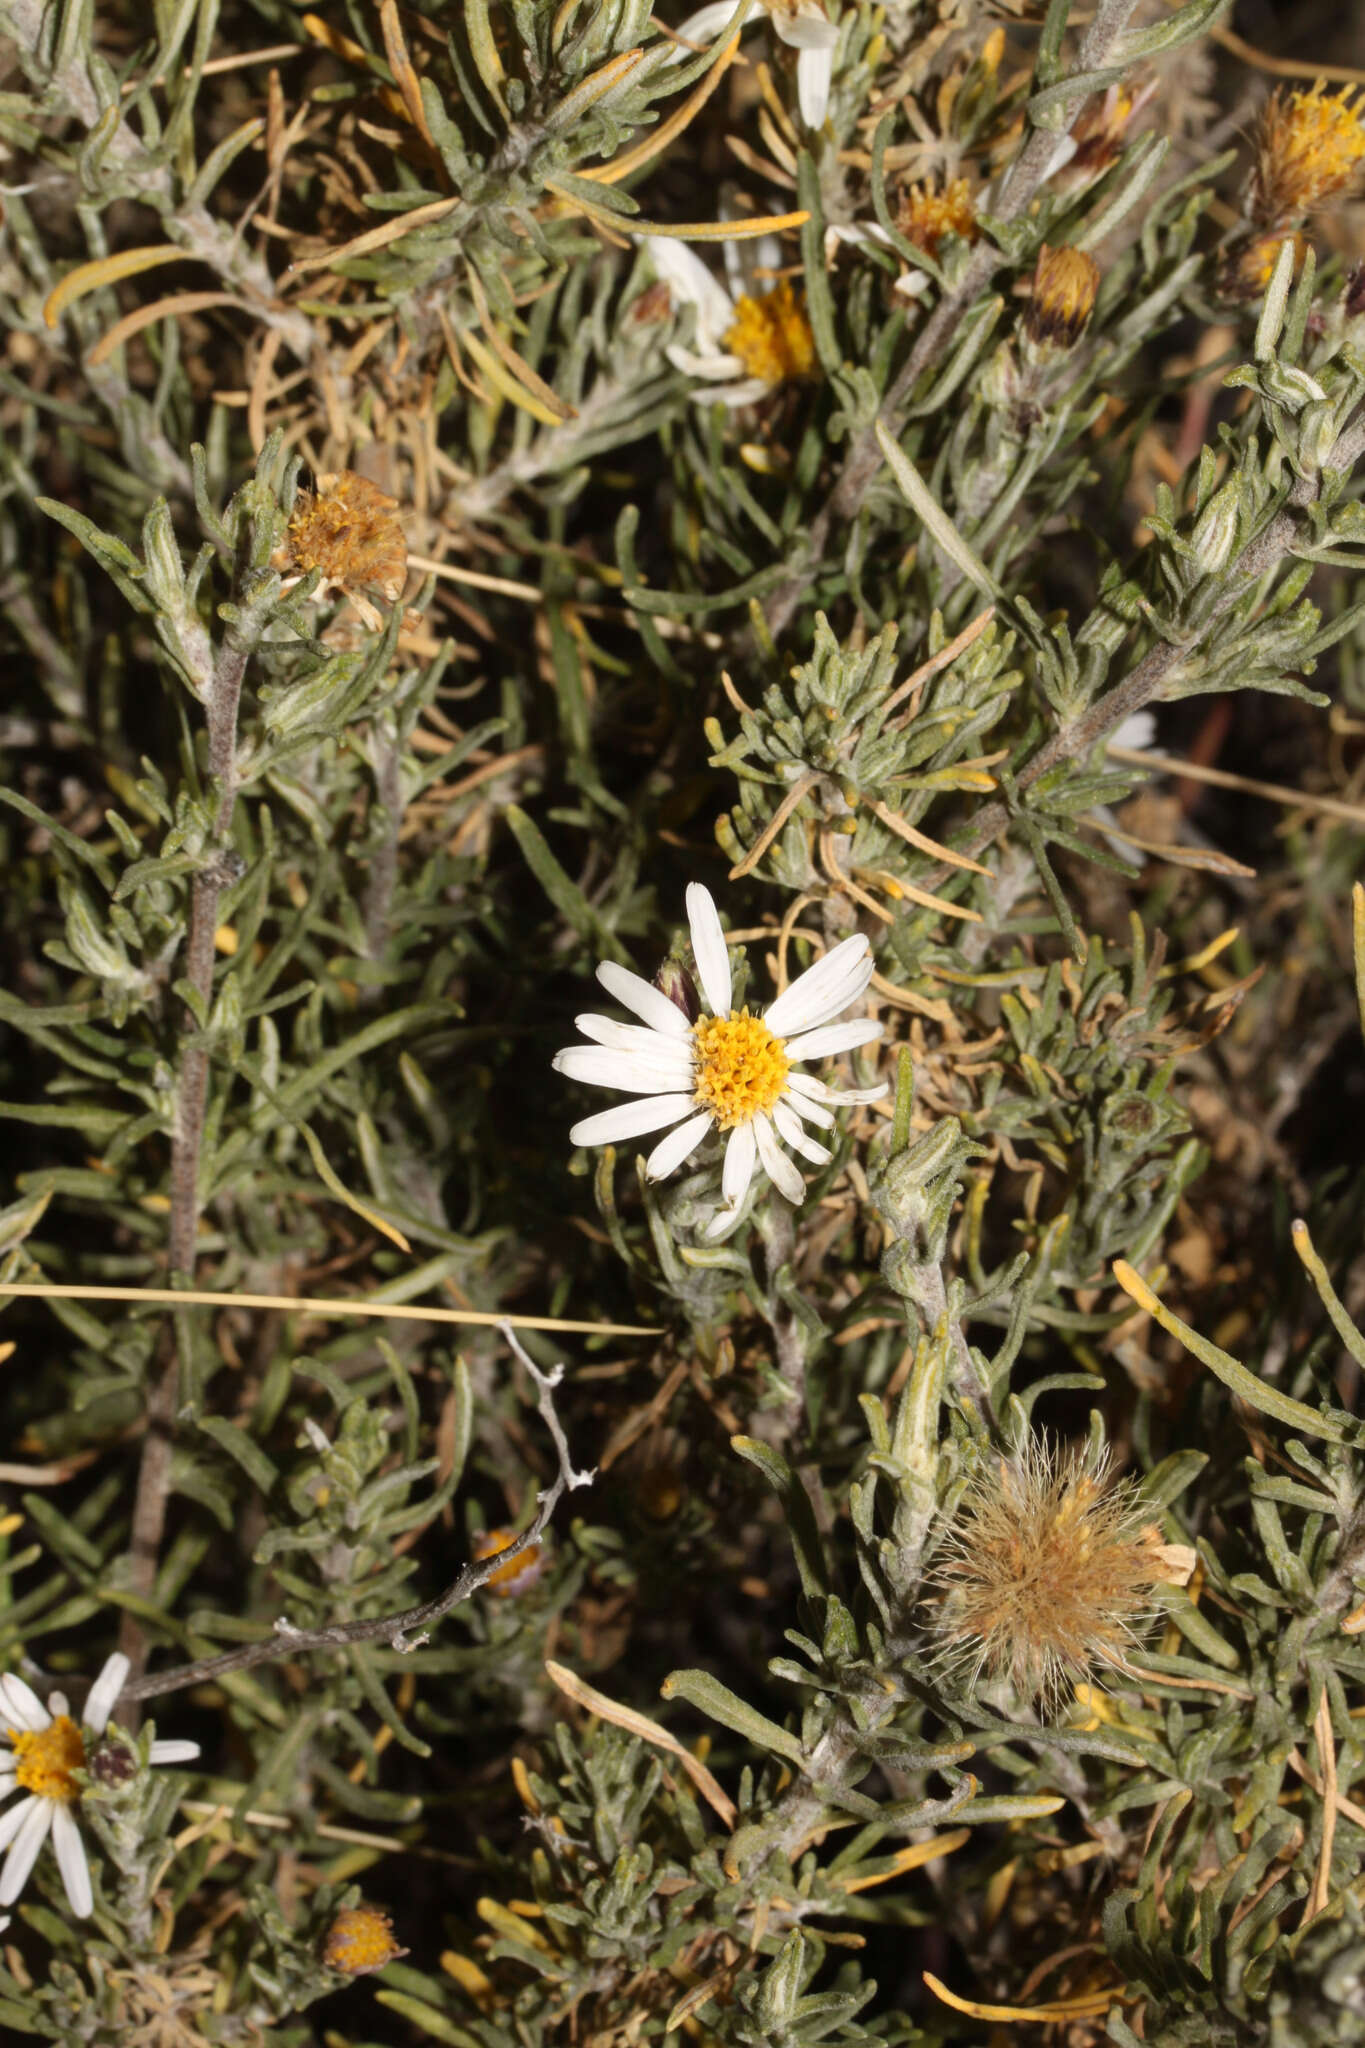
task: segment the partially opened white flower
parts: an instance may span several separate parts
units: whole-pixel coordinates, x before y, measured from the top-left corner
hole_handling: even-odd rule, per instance
[[[760,0],[758,12],[750,15],[746,27],[766,12],[778,37],[799,52],[797,63],[798,102],[803,122],[809,129],[819,129],[825,121],[832,77],[833,51],[838,39],[838,28],[829,21],[818,0]],[[706,46],[716,40],[739,12],[734,0],[711,0],[686,19],[674,32],[683,42]]]
[[[89,1917],[94,1907],[88,1861],[75,1816],[81,1794],[74,1776],[87,1762],[86,1738],[102,1737],[129,1670],[129,1659],[117,1652],[106,1661],[88,1696],[80,1727],[69,1717],[67,1697],[54,1691],[47,1706],[23,1679],[13,1674],[0,1675],[0,1720],[11,1754],[0,1753],[0,1798],[17,1789],[28,1794],[0,1815],[0,1850],[8,1850],[0,1880],[0,1905],[11,1906],[20,1894],[49,1832],[71,1910],[79,1918]],[[184,1741],[153,1741],[149,1758],[153,1764],[188,1763],[199,1756],[199,1745]]]
[[[737,1217],[758,1164],[788,1201],[799,1204],[805,1192],[802,1175],[782,1144],[819,1166],[832,1156],[803,1126],[833,1127],[835,1105],[873,1102],[886,1092],[885,1086],[841,1091],[794,1069],[796,1063],[840,1053],[881,1039],[882,1025],[865,1017],[832,1021],[864,995],[874,968],[867,939],[860,934],[844,940],[793,982],[761,1016],[733,1010],[730,956],[715,904],[704,886],[692,883],[685,894],[692,944],[706,1008],[695,1024],[657,987],[613,962],[598,965],[597,979],[643,1023],[625,1023],[588,1013],[575,1021],[591,1044],[560,1050],[553,1066],[573,1079],[644,1098],[588,1117],[571,1128],[571,1142],[583,1145],[611,1144],[668,1128],[645,1162],[649,1179],[662,1179],[686,1162],[713,1128],[728,1134],[722,1171],[722,1209],[706,1230],[711,1239],[725,1234]]]
[[[673,237],[644,236],[639,239],[649,253],[657,277],[667,285],[675,306],[693,306],[696,314],[693,348],[672,342],[664,351],[673,366],[713,387],[692,394],[700,402],[738,407],[754,402],[785,381],[811,376],[815,366],[814,341],[803,303],[784,278],[770,291],[746,291],[738,274],[729,290],[685,242]]]

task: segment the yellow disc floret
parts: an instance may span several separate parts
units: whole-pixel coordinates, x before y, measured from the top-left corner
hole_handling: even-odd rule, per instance
[[[790,1066],[783,1044],[759,1018],[751,1016],[747,1009],[724,1017],[704,1017],[693,1028],[696,1066],[694,1088],[697,1104],[711,1110],[720,1129],[731,1129],[771,1110],[784,1090]]]
[[[740,297],[734,322],[724,337],[724,348],[740,360],[747,375],[771,384],[811,376],[815,362],[814,342],[803,298],[798,298],[785,278],[770,292]]]
[[[17,1763],[15,1775],[17,1785],[41,1798],[73,1805],[81,1795],[72,1773],[84,1767],[86,1760],[83,1741],[78,1727],[67,1715],[58,1715],[43,1731],[8,1730],[9,1738]]]

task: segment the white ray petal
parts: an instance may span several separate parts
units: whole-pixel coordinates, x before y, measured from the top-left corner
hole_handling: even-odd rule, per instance
[[[706,1110],[691,1118],[671,1132],[657,1144],[646,1160],[646,1176],[650,1181],[664,1179],[688,1159],[704,1138],[713,1121],[712,1111]]]
[[[889,1083],[884,1081],[863,1089],[827,1089],[819,1099],[823,1103],[845,1106],[869,1103],[883,1099],[889,1091]],[[791,1082],[810,1077],[792,1075]]]
[[[729,953],[717,910],[709,891],[700,883],[691,883],[686,890],[686,907],[693,949],[704,996],[713,1015],[727,1017],[731,1009],[732,981]]]
[[[794,1114],[823,1128],[832,1129],[836,1120],[832,1111],[797,1087],[798,1082],[811,1078],[793,1072],[789,1077],[782,1099]]]
[[[93,1898],[88,1861],[78,1825],[70,1808],[66,1804],[56,1803],[52,1817],[52,1837],[54,1851],[72,1912],[79,1919],[88,1918],[93,1910]]]
[[[69,1700],[64,1691],[54,1690],[49,1694],[47,1703],[48,1709],[54,1720],[63,1717],[69,1717]]]
[[[742,359],[717,347],[711,347],[704,355],[675,342],[665,346],[665,354],[670,363],[685,374],[707,381],[726,382],[740,376],[744,367]],[[718,394],[692,394],[711,401],[717,398]]]
[[[883,1025],[875,1019],[855,1018],[825,1024],[788,1041],[785,1048],[788,1059],[799,1060],[827,1056],[879,1040],[883,1033]]]
[[[795,979],[764,1014],[764,1021],[777,1036],[788,1037],[824,1021],[838,1012],[829,1008],[831,1000],[847,984],[861,989],[870,977],[873,965],[869,943],[864,934],[855,934],[842,941]],[[841,1000],[839,1008],[848,1006]]]
[[[37,1803],[36,1796],[30,1794],[0,1815],[0,1851],[7,1849],[22,1825],[30,1808]]]
[[[630,1024],[591,1013],[585,1013],[575,1017],[575,1026],[588,1040],[623,1051],[638,1052],[660,1057],[676,1055],[680,1042],[676,1036],[667,1036],[641,1024]]]
[[[23,1889],[51,1824],[55,1802],[36,1797],[27,1803],[0,1876],[0,1907],[13,1904]]]
[[[1137,751],[1145,750],[1151,747],[1156,737],[1156,719],[1152,712],[1143,710],[1134,713],[1122,721],[1106,743],[1110,747],[1120,747]]]
[[[678,238],[644,236],[639,239],[648,252],[657,278],[667,285],[675,307],[690,305],[696,309],[695,338],[705,351],[713,352],[734,321],[734,305],[724,287],[705,263],[685,242]]]
[[[125,1684],[130,1668],[129,1658],[117,1651],[107,1659],[89,1693],[83,1713],[84,1723],[99,1733],[103,1733],[113,1708]]]
[[[4,1674],[0,1679],[0,1687],[10,1724],[28,1732],[40,1732],[51,1725],[51,1717],[46,1707],[29,1685],[15,1674]]]
[[[693,1070],[691,1058],[683,1047],[672,1059],[596,1046],[577,1046],[564,1049],[556,1054],[552,1063],[555,1071],[589,1085],[608,1087],[635,1094],[659,1093],[689,1087]]]
[[[767,0],[774,29],[781,40],[798,49],[832,49],[838,41],[838,26],[829,20],[815,0]]]
[[[803,122],[812,131],[823,127],[827,115],[832,81],[833,51],[827,46],[801,47],[797,65],[798,103]]]
[[[150,1762],[154,1765],[175,1765],[195,1761],[200,1755],[200,1745],[192,1740],[153,1740],[150,1751]]]
[[[587,1146],[621,1142],[673,1124],[695,1108],[692,1095],[679,1092],[658,1095],[617,1106],[584,1119],[574,1125],[569,1133],[571,1144]]]
[[[690,1027],[682,1012],[662,992],[640,976],[615,962],[601,962],[596,971],[598,982],[631,1012],[666,1037],[682,1040],[690,1035]]]
[[[769,1119],[763,1114],[754,1119],[753,1125],[759,1159],[773,1184],[789,1202],[797,1205],[804,1199],[805,1187],[800,1170],[781,1148]]]
[[[772,1118],[778,1132],[786,1144],[817,1166],[828,1163],[832,1156],[831,1152],[808,1136],[793,1109],[784,1100],[779,1100],[772,1109]]]
[[[739,383],[719,385],[713,388],[698,390],[690,394],[692,402],[698,404],[718,404],[730,409],[738,409],[764,398],[773,387],[766,379],[750,378]]]
[[[756,1163],[757,1147],[753,1122],[736,1126],[731,1134],[726,1149],[722,1173],[722,1198],[726,1207],[733,1211],[739,1207],[748,1191]]]
[[[711,44],[739,10],[735,0],[708,0],[708,4],[704,5],[673,30],[673,34],[683,41],[706,45]],[[682,49],[674,61],[684,61],[693,53]]]

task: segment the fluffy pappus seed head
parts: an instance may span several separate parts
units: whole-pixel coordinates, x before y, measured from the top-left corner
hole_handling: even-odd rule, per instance
[[[1153,1610],[1155,1585],[1179,1576],[1173,1547],[1166,1545],[1136,1484],[1113,1477],[1107,1452],[1067,1449],[1040,1435],[1013,1456],[985,1460],[971,1480],[935,1563],[931,1581],[940,1598],[935,1628],[944,1661],[972,1675],[1011,1680],[1018,1695],[1056,1706],[1067,1688],[1120,1661]]]

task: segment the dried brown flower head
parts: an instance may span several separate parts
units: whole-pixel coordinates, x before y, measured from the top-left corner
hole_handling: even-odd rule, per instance
[[[315,569],[320,570],[319,597],[331,586],[347,596],[372,630],[381,623],[379,614],[361,593],[374,588],[392,605],[401,598],[407,570],[407,544],[397,513],[399,503],[367,478],[349,470],[318,475],[316,493],[299,489],[289,523],[284,560],[277,563],[296,579]]]
[[[1040,249],[1032,282],[1032,294],[1024,318],[1025,331],[1035,343],[1065,349],[1074,346],[1091,317],[1100,278],[1100,268],[1089,255],[1068,245],[1053,249],[1044,243]]]
[[[901,193],[898,207],[897,226],[904,237],[931,257],[936,256],[942,239],[951,232],[967,242],[975,242],[979,232],[976,213],[967,179],[957,178],[946,184],[940,193],[932,182],[925,184],[915,183]]]
[[[933,1581],[941,1597],[936,1629],[948,1660],[996,1680],[1009,1678],[1020,1695],[1056,1704],[1065,1688],[1120,1660],[1152,1608],[1154,1585],[1180,1577],[1182,1560],[1165,1544],[1135,1483],[1113,1479],[1106,1454],[1069,1450],[1037,1436],[1012,1458],[996,1457],[983,1464],[971,1481],[937,1560]]]
[[[363,1904],[337,1913],[328,1931],[323,1948],[323,1961],[329,1967],[350,1976],[367,1974],[406,1954],[405,1950],[394,1941],[392,1923],[388,1915],[377,1908]]]
[[[1251,218],[1262,228],[1292,221],[1347,193],[1365,156],[1365,130],[1355,89],[1348,86],[1329,96],[1320,80],[1309,92],[1278,88],[1265,103],[1258,132],[1249,203]]]
[[[498,1598],[511,1598],[527,1590],[540,1576],[546,1562],[542,1545],[532,1544],[507,1563],[493,1571],[486,1583]],[[508,1528],[498,1528],[481,1535],[475,1542],[473,1552],[474,1560],[481,1562],[497,1555],[516,1541],[516,1532]]]

